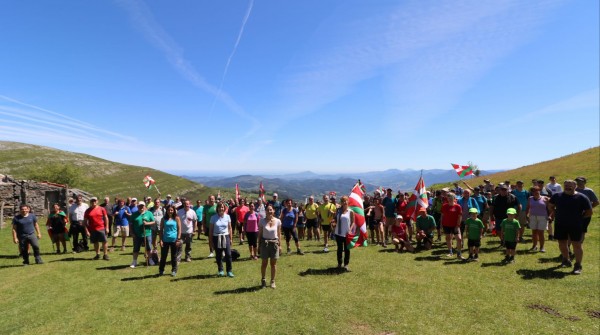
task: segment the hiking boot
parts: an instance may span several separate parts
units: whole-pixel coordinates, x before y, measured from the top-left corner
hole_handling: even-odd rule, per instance
[[[276,287],[275,281],[273,279],[270,284],[270,288],[275,289]]]
[[[553,235],[549,235],[548,238],[548,240],[553,241],[554,240],[554,236]]]
[[[44,263],[40,257],[39,257],[35,259],[36,264],[44,264]]]
[[[92,259],[95,260],[99,260],[100,259],[100,255],[99,254],[95,254],[97,255]]]
[[[572,262],[570,260],[566,259],[565,258],[562,262],[560,267],[563,268],[568,268],[572,267]]]
[[[191,262],[192,260],[190,256],[188,256],[185,258],[185,262]]]
[[[514,256],[511,256],[508,261],[509,263],[513,264],[515,263],[515,259]]]
[[[582,268],[581,264],[577,263],[575,263],[574,270],[573,268],[572,274],[576,275],[580,275],[582,272]]]
[[[103,260],[109,261],[107,260],[109,260],[109,256],[106,254],[103,255]]]
[[[228,273],[227,271],[227,277],[231,278],[235,277],[234,276],[233,272],[229,271]]]
[[[176,271],[173,271],[171,274],[172,277],[176,277],[177,273]]]
[[[287,253],[288,255],[291,254],[291,248],[287,248]]]
[[[298,255],[304,255],[304,252],[300,249],[298,249],[297,252]]]
[[[261,288],[266,288],[266,280],[267,279],[263,278],[261,280]]]

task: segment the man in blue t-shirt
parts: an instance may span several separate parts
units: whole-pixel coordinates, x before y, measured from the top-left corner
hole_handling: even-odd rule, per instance
[[[21,204],[19,208],[20,213],[13,218],[12,223],[13,240],[15,244],[19,243],[19,249],[22,256],[24,265],[29,265],[29,255],[28,248],[30,244],[33,250],[36,264],[44,264],[40,256],[39,239],[42,238],[36,216],[32,213],[30,213],[31,209],[29,205]]]
[[[510,192],[517,198],[518,203],[521,205],[521,209],[518,213],[517,218],[521,227],[519,230],[518,235],[519,243],[524,243],[524,239],[523,236],[526,224],[527,224],[526,210],[527,210],[528,201],[530,194],[528,191],[523,188],[524,182],[518,179],[516,188]]]
[[[392,189],[388,188],[386,191],[386,195],[382,201],[382,204],[384,207],[385,224],[384,231],[384,240],[382,246],[386,249],[388,241],[388,236],[391,236],[390,231],[395,222],[396,216],[396,210],[398,199],[392,196]]]

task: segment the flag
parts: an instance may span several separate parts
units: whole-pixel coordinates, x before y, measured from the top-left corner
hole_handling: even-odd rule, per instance
[[[420,208],[428,208],[428,204],[429,205],[425,186],[424,181],[421,175],[412,195],[410,197],[408,201],[407,208],[407,217],[411,218],[412,220],[416,220],[416,216]]]
[[[265,191],[262,181],[260,182],[259,191],[259,196],[264,204],[266,204]]]
[[[334,191],[330,191],[329,194],[330,197],[334,197],[338,194]]]
[[[237,183],[235,186],[235,194],[236,200],[240,201],[239,200],[241,197],[240,193],[239,186]]]
[[[368,239],[367,226],[365,220],[365,216],[363,204],[364,195],[366,192],[365,186],[359,180],[353,188],[349,197],[349,201],[348,206],[354,213],[355,232],[348,232],[346,239],[346,243],[349,248],[364,246],[368,246]]]
[[[145,186],[147,189],[151,189],[152,185],[156,184],[155,183],[154,179],[148,175],[146,175],[143,180],[143,182]]]
[[[451,162],[451,164],[458,175],[458,176],[462,178],[469,175],[473,174],[473,170],[472,166],[461,166],[457,164],[452,164]]]

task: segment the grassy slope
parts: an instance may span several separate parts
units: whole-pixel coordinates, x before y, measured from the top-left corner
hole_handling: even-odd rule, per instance
[[[561,183],[567,179],[573,179],[578,176],[584,176],[588,179],[587,186],[593,189],[597,192],[600,191],[600,147],[596,147],[587,150],[562,157],[547,161],[521,167],[515,169],[481,177],[473,178],[468,177],[464,179],[471,186],[482,184],[484,179],[490,179],[492,183],[496,184],[508,180],[514,185],[518,179],[524,181],[525,186],[529,187],[532,178],[542,179],[548,182],[548,177],[553,175],[557,178],[557,182]],[[430,187],[438,189],[442,187],[451,186],[451,183],[433,185]]]
[[[44,164],[44,162],[60,160],[68,164],[75,164],[83,168],[87,177],[85,182],[80,188],[100,197],[108,195],[112,198],[116,196],[121,197],[134,196],[139,198],[144,195],[157,196],[155,189],[148,191],[142,183],[143,178],[149,173],[156,181],[163,196],[169,193],[185,196],[191,199],[206,199],[207,195],[216,193],[215,189],[206,187],[202,185],[180,177],[149,168],[116,163],[89,155],[58,150],[51,148],[20,143],[0,141],[0,173],[12,175],[17,178],[23,178],[27,167],[33,164]],[[232,197],[233,190],[223,190],[223,196]]]

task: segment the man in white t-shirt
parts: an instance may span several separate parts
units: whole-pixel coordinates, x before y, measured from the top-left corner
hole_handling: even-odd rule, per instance
[[[181,238],[185,246],[185,262],[191,262],[191,245],[193,238],[194,234],[194,230],[196,226],[198,219],[196,213],[192,208],[189,200],[182,200],[182,207],[177,212],[181,222]],[[179,263],[181,259],[181,247],[178,251],[177,259]]]
[[[559,183],[556,182],[555,176],[550,176],[549,178],[550,182],[545,186],[551,191],[552,194],[556,194],[562,192],[563,192],[562,187]]]

